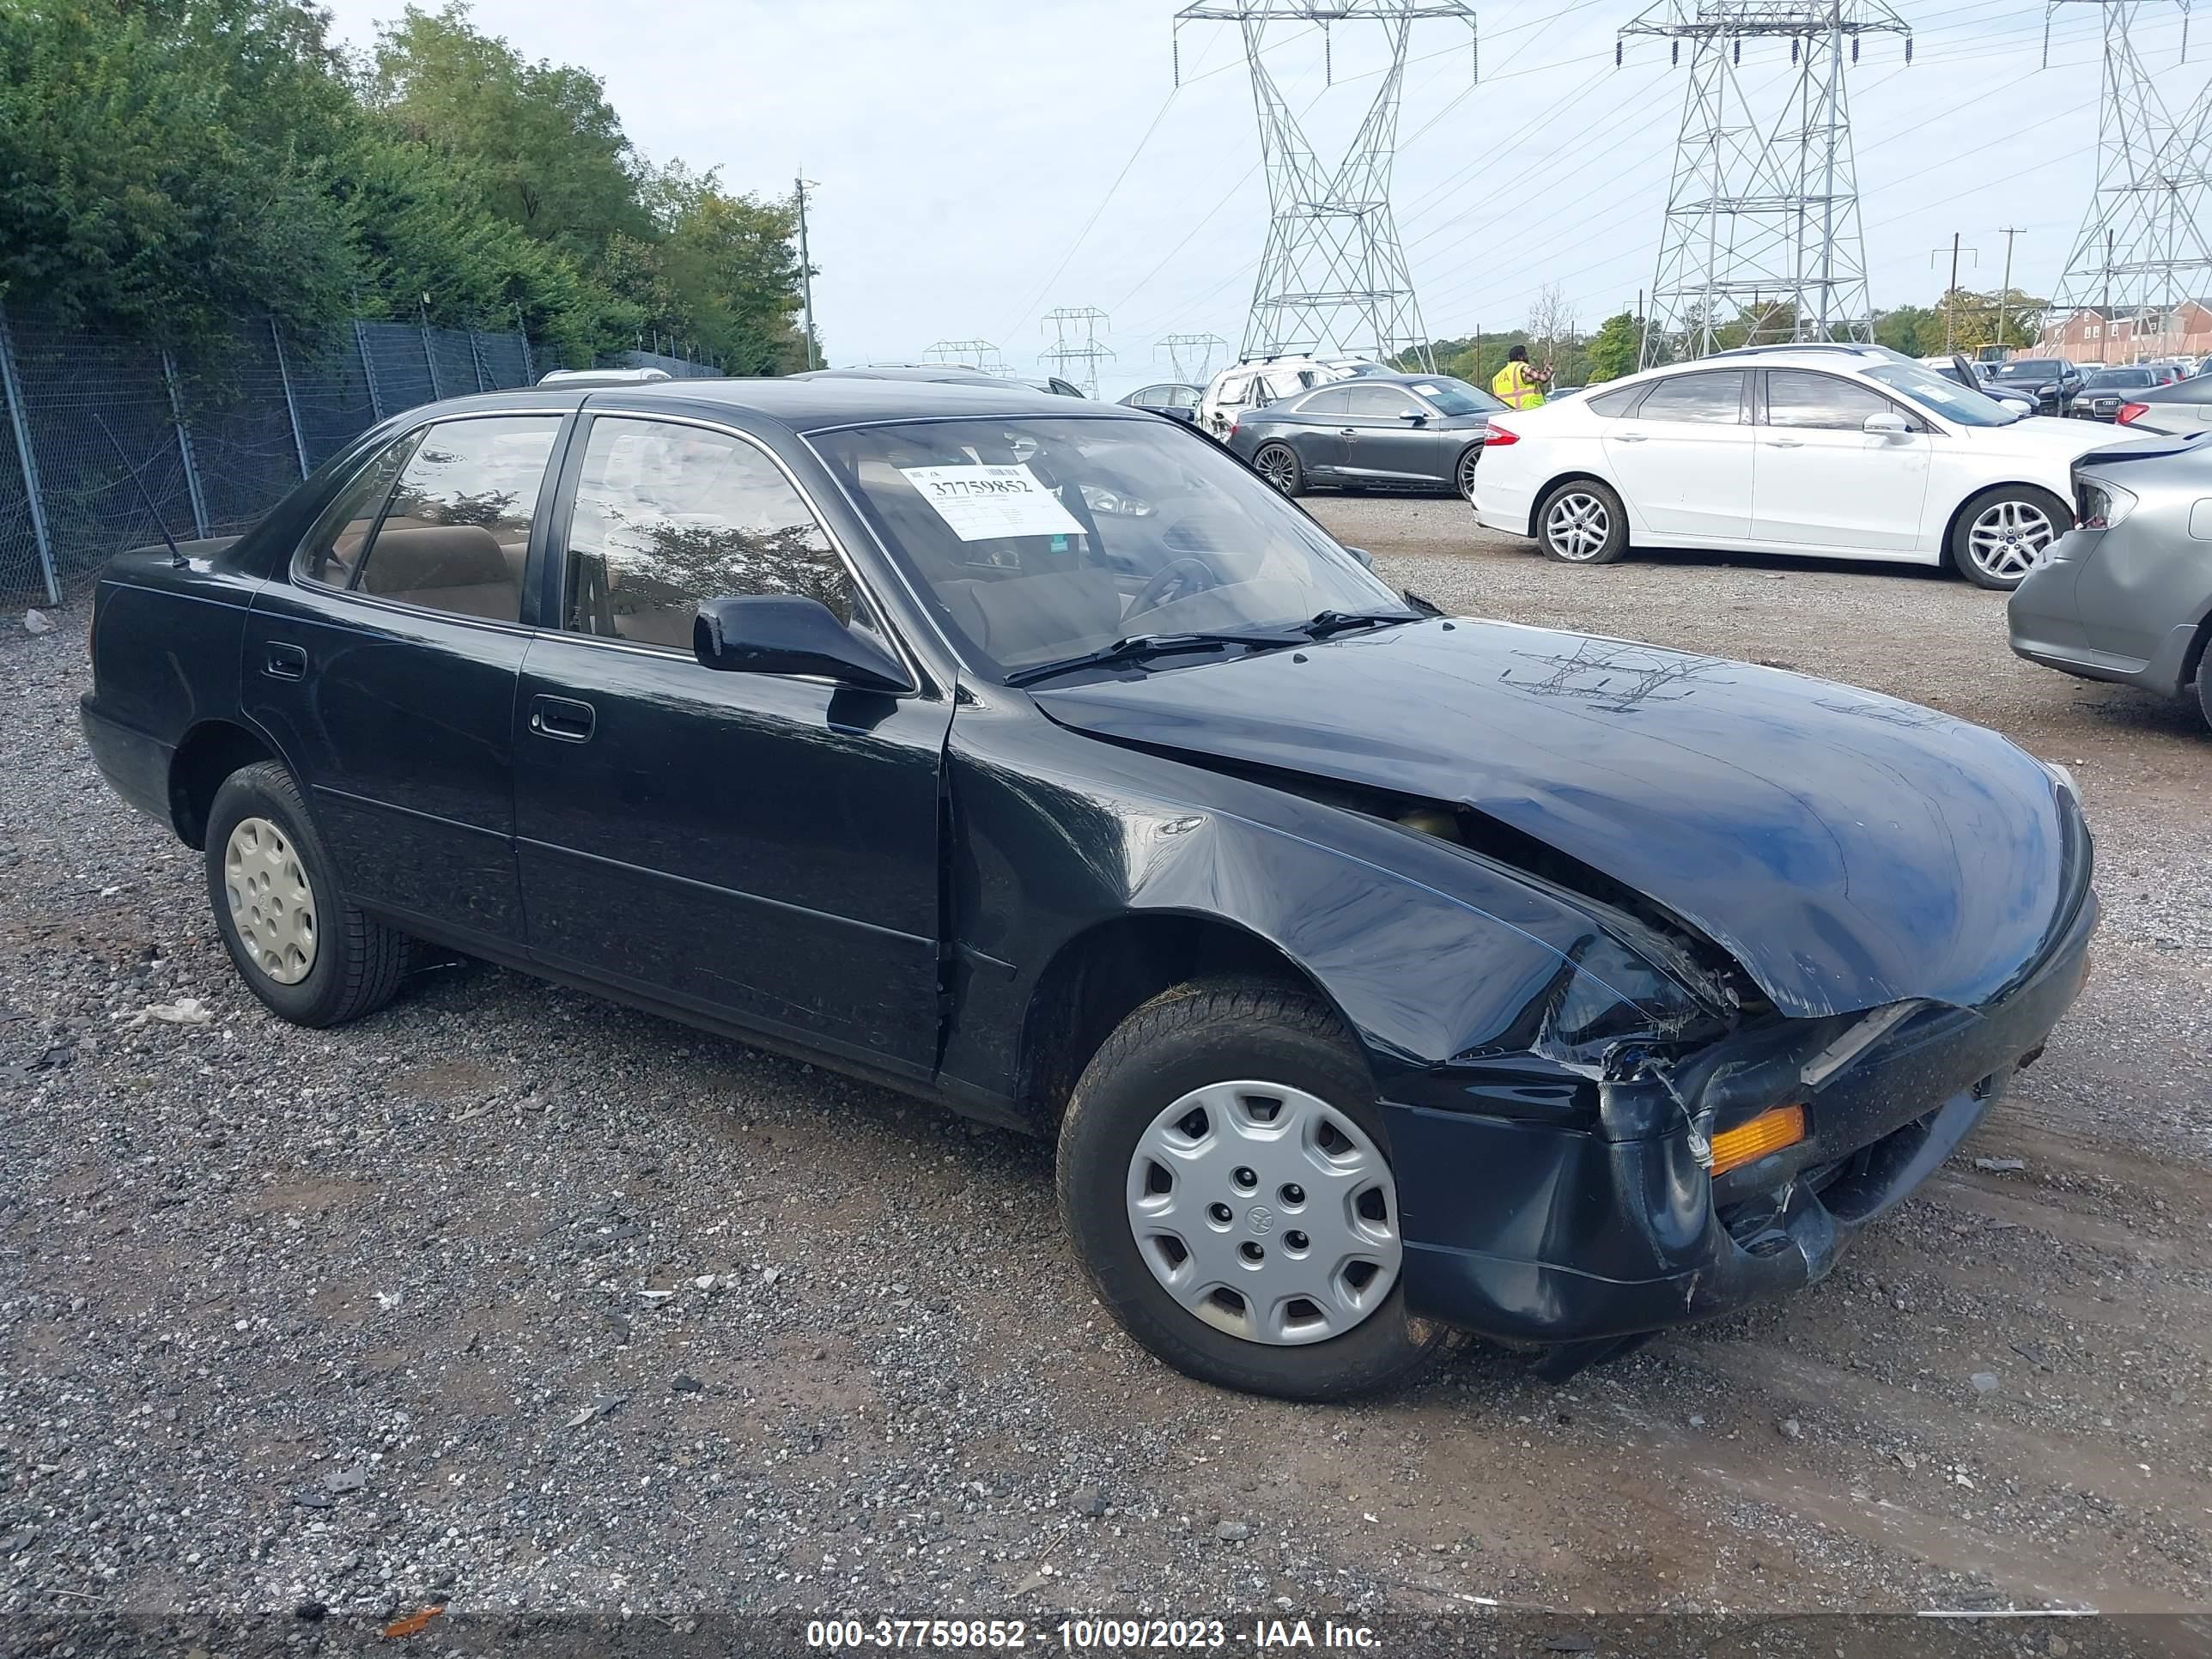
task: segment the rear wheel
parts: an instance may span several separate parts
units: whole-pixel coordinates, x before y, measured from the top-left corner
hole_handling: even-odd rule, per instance
[[[2197,679],[2196,689],[2199,707],[2208,726],[2212,726],[2212,648],[2208,648],[2200,661]]]
[[[1544,553],[1565,562],[1580,564],[1602,564],[1618,561],[1628,550],[1626,512],[1617,494],[1605,484],[1584,477],[1563,483],[1545,497],[1537,514],[1537,541]]]
[[[208,892],[223,942],[247,988],[274,1012],[293,1023],[318,1028],[339,1024],[368,1013],[391,999],[408,969],[409,939],[343,902],[331,866],[291,775],[280,765],[264,762],[232,774],[217,789],[209,811],[205,844]]]
[[[1295,451],[1286,444],[1270,443],[1261,447],[1255,456],[1254,467],[1264,479],[1287,496],[1296,497],[1303,492],[1304,486],[1303,466]]]
[[[1261,981],[1228,981],[1176,988],[1139,1009],[1106,1041],[1078,1081],[1061,1129],[1057,1164],[1060,1208],[1080,1259],[1101,1299],[1136,1340],[1186,1375],[1228,1388],[1298,1400],[1336,1400],[1399,1384],[1419,1371],[1442,1341],[1442,1328],[1407,1317],[1400,1276],[1403,1241],[1388,1146],[1368,1068],[1333,1014],[1309,994]]]
[[[2072,517],[2058,497],[2046,490],[2029,485],[2007,485],[1984,491],[1968,501],[1953,526],[1948,550],[1953,565],[1971,581],[1988,588],[2005,591],[2017,586],[2053,542],[2072,525]]]
[[[1455,469],[1454,482],[1457,492],[1462,499],[1473,502],[1477,466],[1481,453],[1480,446],[1471,446],[1461,455]]]

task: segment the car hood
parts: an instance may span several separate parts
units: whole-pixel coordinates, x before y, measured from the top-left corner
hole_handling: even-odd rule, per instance
[[[1100,738],[1462,805],[1637,890],[1727,951],[1780,1010],[1810,1018],[1918,998],[1969,1006],[1988,1000],[2040,954],[2060,924],[2085,847],[2068,828],[2052,775],[1997,734],[1932,710],[1785,672],[1614,640],[1492,623],[1457,620],[1411,624],[1314,646],[1032,694],[1051,720]]]

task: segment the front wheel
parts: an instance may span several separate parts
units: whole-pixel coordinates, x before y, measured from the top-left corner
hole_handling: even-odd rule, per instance
[[[1187,1376],[1228,1388],[1304,1401],[1346,1398],[1403,1383],[1426,1364],[1443,1337],[1440,1328],[1407,1317],[1401,1279],[1403,1244],[1397,1194],[1370,1073],[1332,1012],[1310,995],[1262,981],[1227,981],[1175,988],[1137,1010],[1103,1044],[1077,1083],[1060,1134],[1057,1171],[1061,1211],[1080,1260],[1101,1299],[1134,1340]]]
[[[1625,509],[1617,494],[1605,484],[1584,477],[1563,483],[1545,497],[1537,514],[1537,543],[1549,556],[1576,564],[1604,564],[1619,561],[1627,550],[1627,528]]]
[[[1271,443],[1262,447],[1255,455],[1254,466],[1262,477],[1286,496],[1296,497],[1303,492],[1304,486],[1303,466],[1295,451],[1286,444]]]
[[[1948,550],[1952,564],[1972,582],[1987,588],[2008,591],[2017,586],[2058,536],[2072,526],[2072,517],[2058,497],[2045,489],[2027,485],[2008,485],[1986,490],[1971,499],[1962,508],[1952,529]]]
[[[207,885],[219,933],[239,974],[262,1003],[286,1020],[314,1028],[337,1025],[370,1012],[391,999],[407,969],[409,939],[346,904],[339,891],[331,865],[291,775],[281,765],[265,763],[244,768],[224,781],[210,804],[205,842]]]

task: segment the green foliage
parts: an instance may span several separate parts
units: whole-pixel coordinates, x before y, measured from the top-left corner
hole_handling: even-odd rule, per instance
[[[477,31],[464,5],[408,11],[382,31],[368,60],[349,69],[327,40],[325,15],[295,0],[6,0],[0,22],[0,297],[187,341],[245,313],[303,325],[353,313],[526,327],[574,363],[633,344],[650,328],[744,373],[775,372],[797,362],[798,269],[788,207],[723,191],[714,175],[649,167],[633,149],[598,79],[579,68],[525,60],[505,40]]]
[[[1632,312],[1626,310],[1605,319],[1596,334],[1589,342],[1586,348],[1589,383],[1605,382],[1634,372],[1638,366],[1643,338],[1644,321]]]

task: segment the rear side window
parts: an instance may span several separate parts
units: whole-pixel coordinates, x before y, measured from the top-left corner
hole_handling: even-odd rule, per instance
[[[1634,405],[1644,389],[1642,384],[1590,395],[1584,399],[1586,406],[1601,416],[1617,417],[1626,415]]]
[[[1736,424],[1741,421],[1745,375],[1742,370],[1704,371],[1670,377],[1656,383],[1637,412],[1639,420],[1696,423]]]
[[[361,567],[361,555],[388,497],[394,478],[423,434],[419,431],[408,434],[380,452],[338,491],[301,546],[295,568],[301,576],[315,582],[341,588],[350,586]]]
[[[375,528],[354,586],[358,591],[400,603],[505,623],[520,622],[522,580],[533,515],[559,424],[558,416],[451,420],[430,427],[402,468],[389,503]]]
[[[756,447],[726,433],[660,421],[603,417],[593,421],[586,444],[568,531],[563,625],[566,629],[690,653],[697,605],[713,598],[793,593],[817,599],[849,626],[859,599],[828,537],[798,491],[772,460]]]
[[[1307,396],[1296,406],[1301,413],[1311,415],[1342,415],[1350,413],[1352,392],[1349,387],[1338,386],[1322,389]]]

